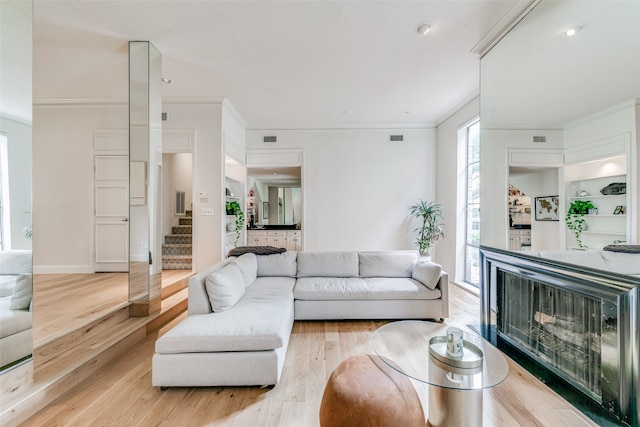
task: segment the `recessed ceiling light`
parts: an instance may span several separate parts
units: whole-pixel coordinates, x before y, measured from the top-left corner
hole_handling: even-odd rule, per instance
[[[279,174],[277,172],[273,172],[273,173],[271,174],[275,176]]]
[[[581,26],[576,26],[565,31],[565,36],[570,37],[571,37],[578,33],[582,28]]]
[[[425,35],[430,31],[431,27],[429,24],[423,23],[418,26],[416,30],[418,34],[423,35]]]
[[[163,83],[167,83],[168,84],[172,82],[172,80],[168,78],[161,78],[161,80]]]

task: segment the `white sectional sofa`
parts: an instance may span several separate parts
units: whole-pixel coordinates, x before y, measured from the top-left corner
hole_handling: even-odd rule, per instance
[[[32,354],[33,348],[32,315],[31,309],[32,297],[32,255],[30,250],[8,250],[0,252],[0,367],[11,364]]]
[[[448,317],[448,275],[436,264],[420,260],[416,251],[391,251],[387,252],[288,252],[271,255],[256,255],[248,253],[236,258],[229,258],[191,277],[189,281],[189,316],[157,340],[152,369],[152,381],[154,386],[205,386],[274,385],[280,378],[294,320],[348,319],[440,319]]]

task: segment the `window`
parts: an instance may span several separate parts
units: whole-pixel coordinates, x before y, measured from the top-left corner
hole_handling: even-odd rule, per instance
[[[464,240],[464,281],[474,286],[479,287],[480,274],[479,267],[480,219],[480,129],[479,120],[475,120],[461,129],[463,133],[465,152],[465,187],[464,215],[465,219]]]
[[[10,231],[9,227],[10,223],[9,212],[10,214],[9,200],[8,161],[7,138],[6,134],[0,132],[0,250],[4,250],[10,248]]]

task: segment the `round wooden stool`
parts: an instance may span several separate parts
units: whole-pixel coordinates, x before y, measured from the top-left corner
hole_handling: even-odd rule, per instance
[[[328,427],[402,426],[406,427],[417,426],[424,427],[426,422],[422,406],[415,389],[408,378],[388,366],[377,355],[358,355],[345,360],[332,373],[325,388],[320,408],[320,426]]]

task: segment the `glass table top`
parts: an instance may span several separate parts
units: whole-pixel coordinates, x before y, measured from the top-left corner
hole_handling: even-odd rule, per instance
[[[447,388],[466,390],[490,388],[500,383],[508,376],[508,363],[499,350],[473,332],[467,332],[463,326],[439,324],[426,321],[397,321],[382,326],[371,335],[370,343],[373,350],[388,366],[409,377],[427,384]],[[445,354],[447,327],[458,327],[464,331],[464,356],[460,358],[450,358]]]

